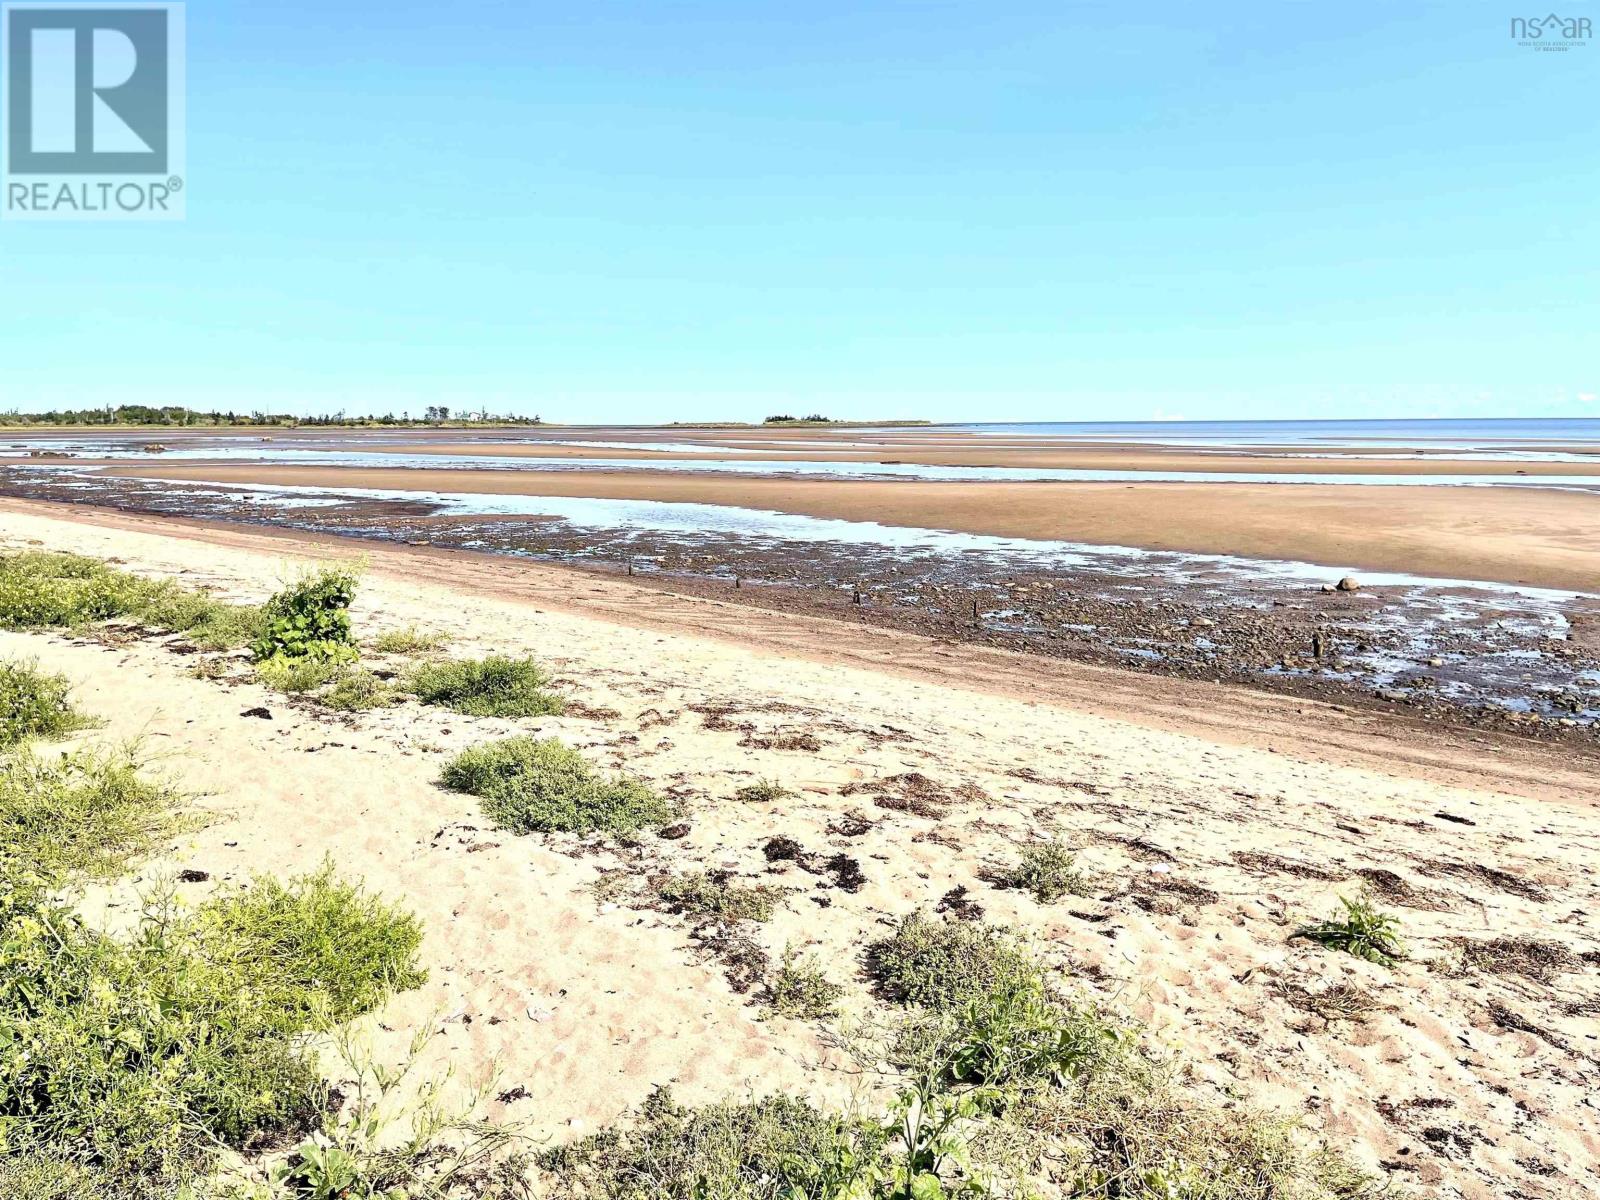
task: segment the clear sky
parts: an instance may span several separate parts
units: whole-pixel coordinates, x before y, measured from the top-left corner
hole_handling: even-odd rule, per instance
[[[838,416],[1000,420],[1378,416],[1600,415],[1600,38],[1566,53],[1532,53],[1508,35],[1515,3],[1352,3],[794,2],[199,0],[189,5],[187,222],[0,224],[0,410],[131,401],[308,412],[490,407],[579,422],[744,419],[814,409]],[[1565,9],[1600,19],[1600,4],[1560,0]]]

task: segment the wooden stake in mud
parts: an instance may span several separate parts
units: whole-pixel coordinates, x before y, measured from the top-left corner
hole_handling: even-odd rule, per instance
[[[1313,632],[1312,641],[1312,654],[1314,658],[1319,659],[1324,658],[1325,648],[1325,640],[1322,631],[1318,630]]]
[[[742,581],[740,576],[736,575],[734,578],[734,585],[735,589],[740,589],[742,586]]]
[[[979,602],[975,597],[972,602],[972,621],[975,625],[980,623]]]
[[[630,557],[627,561],[627,573],[628,577],[634,577],[634,562]]]
[[[856,606],[860,606],[862,603],[862,594],[859,589],[853,589],[853,602]]]

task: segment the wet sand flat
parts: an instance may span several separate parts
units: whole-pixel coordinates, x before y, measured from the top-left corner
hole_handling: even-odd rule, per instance
[[[509,471],[369,469],[161,462],[107,464],[104,474],[155,480],[498,494],[572,496],[734,505],[831,518],[1029,539],[1054,539],[1155,549],[1301,560],[1360,568],[1590,591],[1600,582],[1600,496],[1577,492],[1515,488],[1347,487],[1306,484],[945,483],[761,478],[632,472],[515,473]]]

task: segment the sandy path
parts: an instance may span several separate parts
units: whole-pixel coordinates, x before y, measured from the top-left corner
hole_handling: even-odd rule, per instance
[[[823,517],[1004,536],[1309,561],[1329,565],[1331,572],[1353,567],[1591,591],[1600,579],[1600,495],[1527,489],[1302,485],[1115,483],[945,483],[720,477],[641,472],[538,472],[381,469],[166,463],[109,466],[106,473],[136,478],[678,501],[744,506]]]
[[[931,644],[894,672],[873,668],[848,644],[815,656],[790,646],[666,629],[655,610],[618,621],[627,604],[720,607],[557,571],[522,568],[570,594],[558,609],[471,556],[375,556],[354,615],[362,631],[417,621],[456,633],[459,651],[533,651],[554,665],[571,697],[617,713],[513,723],[456,718],[411,707],[341,722],[260,691],[190,678],[190,659],[147,639],[114,646],[41,635],[3,635],[0,649],[69,673],[114,738],[138,731],[179,781],[207,793],[220,818],[165,861],[227,875],[312,868],[326,854],[425,917],[431,982],[382,1014],[398,1030],[439,1006],[450,1016],[439,1054],[466,1069],[500,1057],[506,1086],[523,1085],[535,1099],[509,1104],[555,1136],[608,1119],[658,1083],[677,1080],[686,1099],[788,1086],[840,1097],[853,1080],[821,1068],[817,1031],[796,1021],[760,1021],[694,947],[680,918],[599,905],[586,888],[607,867],[635,880],[660,869],[712,865],[798,889],[759,943],[774,955],[790,942],[815,948],[859,1010],[868,1003],[855,969],[861,947],[894,918],[962,886],[995,919],[1022,925],[1081,987],[1199,1057],[1202,1075],[1299,1116],[1373,1165],[1440,1195],[1557,1197],[1600,1188],[1596,1011],[1600,1011],[1600,837],[1591,803],[1520,783],[1493,761],[1481,768],[1499,792],[1350,766],[1074,711],[1057,699],[971,690],[940,671]],[[682,796],[691,809],[689,837],[625,850],[584,849],[574,839],[513,838],[485,829],[471,802],[430,785],[444,753],[514,727],[553,732]],[[276,585],[295,542],[255,534],[8,504],[0,512],[2,540],[122,557],[132,566],[258,599]],[[1404,921],[1414,958],[1393,972],[1285,939],[1370,871]],[[1051,830],[1070,840],[1099,881],[1095,898],[1046,907],[982,881],[1025,840]],[[1554,942],[1571,957],[1547,980],[1460,965],[1457,942],[1496,936]],[[932,817],[887,810],[848,788],[910,771],[986,793]],[[759,846],[776,832],[860,863],[868,884],[852,894],[792,867],[774,876]],[[1359,987],[1376,1005],[1365,1022],[1329,1024],[1305,1011],[1306,996],[1338,982]],[[732,790],[756,777],[780,778],[800,795],[771,804],[733,803]],[[892,660],[919,640],[878,635]],[[870,827],[850,837],[837,822],[854,809]],[[804,734],[815,749],[769,748]]]

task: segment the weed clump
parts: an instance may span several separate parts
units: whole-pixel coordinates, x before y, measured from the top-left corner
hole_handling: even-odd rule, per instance
[[[700,1200],[704,1197],[774,1200],[792,1197],[820,1198],[851,1194],[830,1187],[829,1170],[849,1156],[875,1157],[878,1150],[853,1123],[823,1113],[799,1098],[779,1095],[748,1103],[722,1103],[691,1110],[676,1105],[667,1089],[658,1089],[644,1104],[638,1121],[630,1127],[607,1131],[545,1153],[539,1159],[556,1197],[619,1200]]]
[[[440,781],[446,788],[481,798],[486,815],[503,827],[519,833],[560,831],[629,833],[648,826],[664,825],[676,815],[676,807],[640,782],[623,777],[605,777],[575,751],[554,739],[537,739],[519,735],[464,750],[446,765]]]
[[[41,673],[35,664],[0,661],[0,750],[9,749],[30,738],[59,738],[93,724],[92,720],[76,711],[70,701],[70,685],[63,675]]]
[[[24,749],[0,759],[0,884],[15,863],[51,877],[82,876],[97,879],[114,878],[129,860],[145,855],[192,823],[178,809],[180,798],[172,788],[144,779],[130,754],[85,751],[45,758]]]
[[[329,568],[312,573],[270,597],[263,610],[263,631],[251,647],[257,662],[306,659],[334,663],[353,660],[357,654],[348,611],[356,590],[356,577],[350,570]]]
[[[38,1179],[71,1188],[67,1195],[167,1195],[207,1168],[218,1142],[243,1149],[267,1137],[309,1127],[326,1106],[327,1093],[304,1035],[374,1007],[392,988],[416,985],[416,923],[355,890],[335,883],[326,871],[281,886],[262,883],[185,913],[168,895],[152,898],[140,923],[125,937],[96,932],[39,886],[9,886],[0,897],[0,1111],[6,1123],[8,1151],[33,1164]]]
[[[746,920],[765,922],[771,919],[785,894],[784,890],[766,885],[742,885],[731,882],[726,872],[697,872],[667,877],[657,885],[657,894],[672,912],[716,918],[729,921]]]
[[[370,671],[359,670],[342,674],[334,685],[317,698],[327,707],[340,711],[353,712],[391,706],[400,702],[401,694],[399,690]]]
[[[443,648],[450,640],[447,635],[425,630],[413,625],[402,628],[385,631],[372,640],[371,647],[377,654],[403,656],[427,653]]]
[[[918,911],[904,918],[893,935],[868,947],[868,970],[885,999],[940,1011],[957,1009],[996,991],[1038,986],[1040,967],[1012,934],[1001,928],[976,922],[935,920]]]
[[[770,982],[768,1000],[774,1011],[781,1015],[798,1019],[821,1020],[837,1015],[844,988],[828,979],[820,965],[813,960],[800,958],[791,947],[785,950],[779,969]]]
[[[336,659],[317,657],[289,657],[279,655],[255,663],[256,676],[265,687],[287,694],[302,694],[314,691],[340,676],[343,671],[343,664]]]
[[[1019,862],[1001,877],[1005,886],[1028,891],[1041,903],[1052,903],[1069,895],[1083,897],[1093,894],[1089,880],[1077,866],[1074,853],[1058,841],[1052,840],[1027,846],[1022,850]]]
[[[561,697],[546,689],[550,678],[532,658],[514,659],[502,656],[489,656],[479,660],[461,660],[424,665],[414,672],[409,682],[410,688],[423,703],[446,707],[466,715],[496,717],[526,717],[559,714],[563,707]]]
[[[1352,900],[1340,896],[1343,911],[1326,920],[1302,927],[1293,935],[1383,966],[1391,967],[1405,955],[1399,939],[1399,920],[1392,915],[1379,911],[1366,896]]]
[[[793,797],[795,793],[777,781],[764,779],[739,788],[735,793],[735,800],[749,803],[772,802]]]

